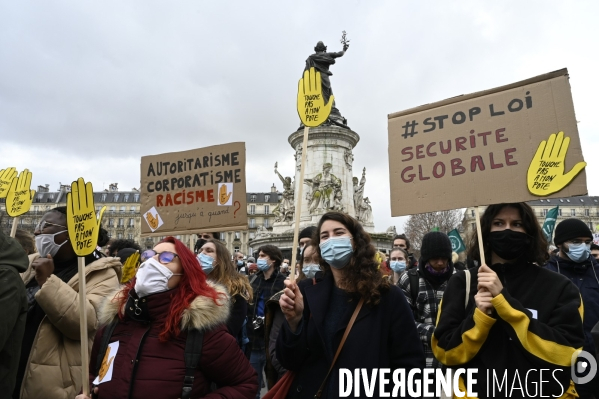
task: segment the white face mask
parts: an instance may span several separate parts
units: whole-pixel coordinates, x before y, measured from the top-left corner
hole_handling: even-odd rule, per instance
[[[163,292],[169,290],[168,286],[168,282],[171,277],[177,275],[183,275],[174,273],[154,258],[150,258],[141,264],[136,274],[135,290],[139,298],[153,294]]]
[[[66,239],[62,244],[56,244],[54,239],[56,235],[63,233],[68,230],[66,230],[52,234],[40,234],[35,237],[35,241],[38,252],[42,258],[46,258],[48,255],[55,256],[62,246],[66,244],[70,240]]]

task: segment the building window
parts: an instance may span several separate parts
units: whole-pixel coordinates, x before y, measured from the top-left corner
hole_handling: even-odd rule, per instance
[[[123,239],[123,233],[117,233],[117,238],[119,239]]]
[[[571,210],[571,216],[576,216],[576,209],[574,208],[572,209]]]
[[[128,202],[129,198],[129,194],[124,194],[123,198],[123,202]]]
[[[134,227],[135,225],[135,220],[134,218],[130,218],[129,221],[129,227]]]
[[[546,216],[548,211],[547,209],[542,209],[542,216]]]
[[[43,198],[43,193],[42,195],[41,193],[37,195],[37,199],[39,203]]]
[[[269,202],[270,197],[271,196],[267,194],[264,198],[265,198],[265,202]]]
[[[586,216],[590,216],[590,210],[588,209],[584,209],[584,215]]]
[[[130,212],[133,213],[137,212],[136,211],[136,207],[134,206],[133,206],[130,208]]]
[[[115,193],[113,197],[113,202],[118,202],[119,200],[120,194],[116,193]]]
[[[113,225],[114,227],[114,220],[113,218],[109,218],[108,222],[108,226],[112,227]]]
[[[127,212],[126,211],[126,207],[125,206],[121,206],[120,208],[120,212],[123,213]]]
[[[587,222],[587,224],[590,230],[593,231],[593,229],[592,222]]]
[[[139,202],[139,194],[134,194],[134,202]]]
[[[119,218],[118,221],[118,227],[124,227],[124,220],[123,218]]]
[[[115,206],[111,206],[110,208],[110,212],[116,212],[116,207]]]
[[[248,212],[252,215],[256,214],[255,213],[256,207],[255,205],[250,205],[250,212]]]
[[[476,230],[476,223],[471,223],[471,228],[472,230]]]
[[[129,240],[133,240],[134,239],[133,234],[129,233],[127,237],[128,237]]]
[[[97,204],[95,208],[97,214],[99,211],[100,213],[102,206],[98,205]]]
[[[103,193],[105,194],[102,194],[101,198],[101,202],[105,202],[106,200],[106,198],[107,194]]]
[[[562,216],[562,208],[558,208],[558,215],[561,216]]]
[[[240,252],[240,247],[239,246],[235,246],[234,249],[235,252]]]
[[[249,228],[254,228],[256,227],[255,223],[255,219],[254,218],[250,218],[249,221]]]
[[[474,217],[475,217],[475,211],[473,208],[471,211],[471,216]]]
[[[268,214],[270,213],[269,210],[269,205],[265,205],[264,208],[264,214]]]
[[[250,200],[251,202],[255,202],[256,200],[256,196],[257,195],[254,194],[250,195]]]
[[[264,219],[264,227],[267,228],[269,227],[269,221],[268,219]]]
[[[235,238],[236,240],[240,240],[240,232],[236,231],[235,234]]]
[[[250,239],[254,239],[255,235],[255,231],[254,233],[253,231],[249,233],[249,237]]]

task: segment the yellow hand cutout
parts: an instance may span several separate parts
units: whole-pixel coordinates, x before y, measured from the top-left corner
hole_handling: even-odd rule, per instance
[[[227,185],[225,184],[223,184],[220,189],[219,196],[219,201],[221,205],[225,205],[229,200],[232,194],[232,191],[231,193],[227,193]]]
[[[11,185],[13,180],[17,176],[17,172],[15,167],[11,167],[0,170],[0,198],[6,198]]]
[[[139,250],[129,256],[123,265],[122,272],[121,283],[126,283],[130,281],[135,275],[138,264],[140,257]]]
[[[71,184],[71,192],[67,194],[67,223],[69,234],[69,238],[76,254],[81,257],[91,254],[95,249],[97,245],[101,220],[106,207],[102,207],[98,218],[96,217],[92,184],[84,182],[83,178],[78,179]]]
[[[106,375],[110,367],[110,366],[114,359],[114,356],[109,359],[111,348],[109,347],[108,346],[100,368],[99,373],[99,381],[102,381],[103,379]]]
[[[151,228],[155,230],[156,229],[158,228],[159,220],[157,216],[157,214],[155,218],[149,210],[146,214],[146,219]]]
[[[311,127],[315,127],[320,125],[326,121],[330,114],[335,97],[331,95],[327,104],[324,104],[324,100],[322,95],[321,74],[312,67],[308,71],[304,71],[303,78],[300,79],[298,87],[297,107],[300,118],[305,126]]]
[[[6,212],[12,217],[17,217],[29,211],[35,194],[35,190],[30,190],[32,176],[31,172],[26,169],[20,173],[18,177],[14,177],[11,184],[6,197]]]
[[[540,144],[534,156],[528,169],[527,178],[527,183],[529,191],[534,195],[541,196],[547,196],[560,191],[572,181],[586,166],[586,162],[580,162],[573,167],[568,173],[564,173],[566,156],[570,142],[570,138],[564,136],[564,132],[560,132],[556,135],[555,133],[550,135],[548,141],[543,140]]]

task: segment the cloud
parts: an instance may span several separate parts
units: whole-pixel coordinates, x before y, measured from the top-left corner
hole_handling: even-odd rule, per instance
[[[387,114],[453,96],[498,86],[568,66],[589,177],[599,173],[599,166],[590,159],[596,151],[598,125],[593,113],[597,91],[595,39],[599,33],[593,19],[599,8],[595,2],[562,3],[558,1],[481,3],[476,1],[409,3],[390,1],[279,2],[111,1],[92,3],[69,1],[27,3],[5,2],[0,5],[0,111],[0,164],[27,167],[34,172],[34,184],[69,182],[81,175],[99,187],[116,180],[122,188],[139,187],[139,160],[142,155],[176,151],[235,141],[245,141],[248,153],[248,191],[268,191],[276,180],[272,168],[277,160],[282,174],[293,172],[293,152],[286,139],[300,125],[295,108],[295,93],[305,60],[318,40],[339,51],[341,30],[346,30],[351,43],[348,53],[333,66],[331,80],[340,110],[362,139],[355,150],[354,170],[368,169],[365,195],[371,199],[377,231],[383,231],[391,224],[402,225],[402,219],[390,217],[387,136]],[[599,189],[589,178],[590,194],[596,194]]]

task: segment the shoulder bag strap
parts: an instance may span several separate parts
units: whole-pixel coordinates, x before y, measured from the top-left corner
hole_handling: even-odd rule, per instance
[[[119,320],[117,315],[111,323],[106,326],[103,332],[102,338],[100,344],[96,362],[95,375],[98,375],[100,369],[111,337],[114,330]]]
[[[185,376],[183,384],[181,399],[189,399],[191,395],[195,376],[195,372],[198,366],[202,351],[204,333],[199,330],[195,329],[188,330],[184,357],[185,361]]]
[[[344,334],[335,355],[330,367],[328,371],[315,396],[315,399],[317,399],[321,397],[325,384],[329,377],[337,360],[341,350],[343,347],[348,335],[352,328],[355,321],[364,302],[364,298],[361,298],[356,308],[353,313],[348,325],[345,330]]]
[[[408,271],[409,280],[410,284],[410,290],[412,302],[412,306],[416,308],[417,304],[416,305],[419,289],[419,274],[417,270],[418,269],[412,269]]]
[[[466,283],[466,287],[465,304],[465,308],[467,308],[469,300],[470,287],[471,277],[470,271],[467,268],[465,271]]]

